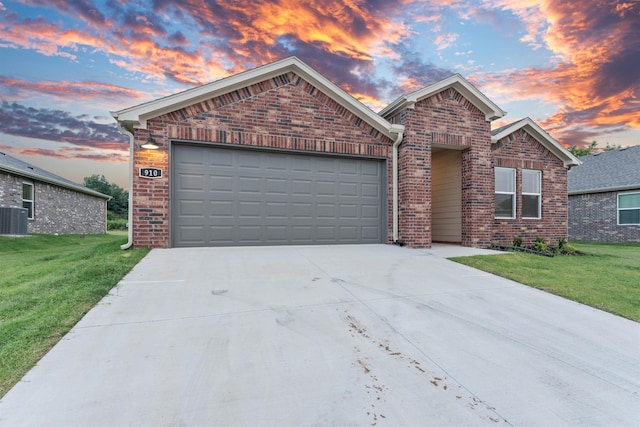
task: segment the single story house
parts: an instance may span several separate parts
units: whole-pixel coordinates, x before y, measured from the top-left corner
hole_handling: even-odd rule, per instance
[[[529,119],[520,120],[492,135],[491,122],[507,114],[459,74],[398,98],[377,114],[299,59],[291,57],[163,98],[111,113],[122,132],[130,137],[132,168],[129,245],[157,247],[304,244],[393,243],[429,248],[433,241],[451,242],[472,247],[488,247],[491,242],[508,243],[517,235],[532,241],[538,234],[550,240],[567,236],[566,171],[580,162]]]
[[[20,221],[19,216],[26,218],[27,227],[25,231],[29,233],[54,234],[106,234],[106,222],[107,202],[111,197],[85,187],[4,153],[0,151],[0,225],[7,230],[0,229],[0,234],[20,234],[9,231],[15,227],[14,221]]]
[[[630,146],[580,157],[583,165],[570,171],[568,191],[569,197],[569,237],[573,240],[579,240],[609,242],[640,242],[640,146]]]

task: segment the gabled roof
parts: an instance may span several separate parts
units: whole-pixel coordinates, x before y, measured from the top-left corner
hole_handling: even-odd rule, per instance
[[[0,171],[2,171],[27,178],[44,182],[62,187],[86,194],[109,200],[111,197],[75,183],[69,180],[37,167],[9,155],[0,151]]]
[[[506,113],[481,92],[459,74],[455,74],[447,78],[431,85],[415,91],[407,95],[401,96],[378,113],[385,118],[392,116],[397,112],[409,108],[414,108],[416,102],[434,95],[449,88],[453,88],[457,91],[476,107],[485,114],[486,119],[491,121],[506,115]]]
[[[582,165],[571,170],[568,175],[568,194],[581,194],[614,191],[640,189],[640,145],[637,145],[580,157]]]
[[[538,125],[530,118],[528,117],[506,125],[492,131],[492,142],[496,143],[500,140],[521,129],[527,132],[563,162],[565,167],[576,166],[581,165],[579,160]]]
[[[132,107],[111,113],[121,127],[125,127],[130,132],[135,128],[146,129],[148,120],[159,116],[211,98],[216,97],[289,72],[294,72],[352,113],[388,137],[394,140],[397,133],[403,131],[403,127],[399,125],[393,125],[384,119],[295,56],[293,56],[265,65],[178,93]]]

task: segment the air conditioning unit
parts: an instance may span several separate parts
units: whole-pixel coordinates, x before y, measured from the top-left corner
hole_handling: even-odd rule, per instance
[[[0,235],[23,235],[27,234],[28,213],[28,209],[16,207],[0,207]]]

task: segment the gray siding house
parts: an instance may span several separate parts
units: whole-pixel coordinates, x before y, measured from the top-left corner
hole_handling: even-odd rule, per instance
[[[26,209],[28,233],[54,234],[101,234],[106,233],[106,217],[108,196],[85,187],[47,171],[22,161],[0,151],[0,208],[22,208]]]
[[[640,242],[640,146],[631,146],[581,157],[582,165],[571,169],[568,175],[569,221],[569,238],[573,240],[612,242]]]

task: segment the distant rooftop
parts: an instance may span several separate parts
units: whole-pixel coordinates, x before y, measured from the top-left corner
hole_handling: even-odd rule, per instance
[[[3,171],[33,179],[38,180],[70,189],[90,195],[103,198],[111,198],[108,196],[73,182],[67,179],[35,166],[11,156],[3,152],[0,152],[0,171]]]
[[[584,164],[571,169],[568,174],[568,194],[581,194],[595,192],[616,191],[628,189],[640,189],[640,145],[637,145],[593,154],[579,158]]]

